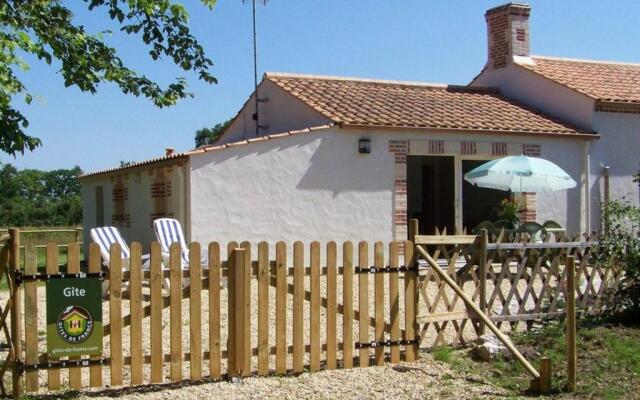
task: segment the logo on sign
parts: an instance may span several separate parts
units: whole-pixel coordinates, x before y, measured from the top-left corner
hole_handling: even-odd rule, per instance
[[[80,343],[87,339],[93,330],[94,325],[93,320],[89,312],[84,308],[80,306],[68,306],[59,316],[56,325],[58,335],[66,342],[72,344]]]

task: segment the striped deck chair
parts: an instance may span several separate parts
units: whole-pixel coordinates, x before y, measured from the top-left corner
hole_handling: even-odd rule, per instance
[[[110,248],[112,244],[120,243],[121,249],[121,256],[123,260],[128,260],[130,257],[130,249],[122,237],[117,227],[108,226],[104,227],[99,227],[90,229],[90,234],[92,241],[98,244],[103,262],[107,266],[110,260]]]
[[[153,224],[156,237],[161,246],[162,253],[167,265],[170,251],[170,246],[174,243],[179,243],[181,250],[181,265],[183,270],[189,269],[189,249],[185,241],[181,225],[178,220],[170,218],[161,218],[154,220]],[[203,268],[207,268],[208,262],[205,257],[201,257],[201,263]],[[190,280],[186,277],[183,281],[183,287],[187,286]]]
[[[104,266],[108,266],[110,261],[110,247],[114,244],[119,244],[121,248],[121,257],[123,261],[123,269],[129,269],[130,249],[117,228],[112,226],[107,226],[103,227],[92,228],[90,231],[90,236],[92,241],[98,244],[103,262]],[[149,255],[142,255],[143,266],[142,264],[143,269],[149,269]],[[108,288],[108,281],[103,282],[103,293],[106,293],[106,289]]]

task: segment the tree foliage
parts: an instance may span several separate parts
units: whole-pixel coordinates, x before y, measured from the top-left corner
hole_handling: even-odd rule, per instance
[[[220,137],[226,128],[229,126],[233,119],[230,119],[225,122],[216,124],[213,128],[203,128],[196,131],[195,138],[195,142],[196,148],[203,146],[210,145],[214,144]]]
[[[621,268],[624,274],[619,286],[613,294],[609,303],[610,311],[617,315],[626,315],[636,319],[640,316],[640,208],[633,205],[627,198],[619,201],[611,201],[603,204],[603,226],[609,226],[600,238],[600,248],[598,256],[605,265]]]
[[[0,116],[0,150],[13,155],[34,149],[41,144],[40,139],[27,135],[28,119],[11,103],[20,96],[28,105],[33,97],[16,75],[16,69],[27,71],[29,66],[20,55],[29,54],[50,65],[56,60],[60,65],[60,71],[66,86],[75,86],[86,92],[95,93],[101,83],[110,82],[118,86],[123,93],[146,97],[159,107],[174,105],[178,99],[193,96],[187,91],[185,78],[178,78],[166,87],[162,87],[151,79],[127,67],[119,57],[116,49],[106,44],[103,38],[105,32],[90,33],[81,25],[75,23],[73,13],[58,0],[5,0],[0,2]],[[153,60],[167,58],[185,71],[194,71],[200,79],[208,83],[215,83],[216,79],[209,72],[212,63],[197,40],[191,34],[187,24],[189,15],[183,5],[169,0],[84,0],[88,9],[94,12],[104,12],[106,17],[118,24],[122,32],[139,36],[144,44],[149,45],[149,54]],[[200,0],[211,9],[216,0]]]
[[[81,194],[81,187],[77,177],[83,172],[77,166],[72,169],[63,169],[48,171],[43,171],[32,169],[18,170],[10,164],[1,165],[0,173],[0,226],[42,226],[46,225],[63,226],[69,226],[81,223],[82,217]]]

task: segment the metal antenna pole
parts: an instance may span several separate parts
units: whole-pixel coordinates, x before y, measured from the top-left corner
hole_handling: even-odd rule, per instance
[[[259,120],[259,112],[258,107],[259,103],[258,86],[257,60],[257,46],[256,23],[256,0],[252,0],[253,16],[253,41],[254,63],[254,85],[255,107],[255,117],[256,127],[255,132],[257,138],[259,135],[259,131],[260,127]]]

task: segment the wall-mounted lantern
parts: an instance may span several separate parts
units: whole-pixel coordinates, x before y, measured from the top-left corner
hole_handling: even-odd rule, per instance
[[[358,144],[359,142],[359,153],[362,154],[369,154],[371,150],[371,143],[370,139],[366,138],[360,138]]]

